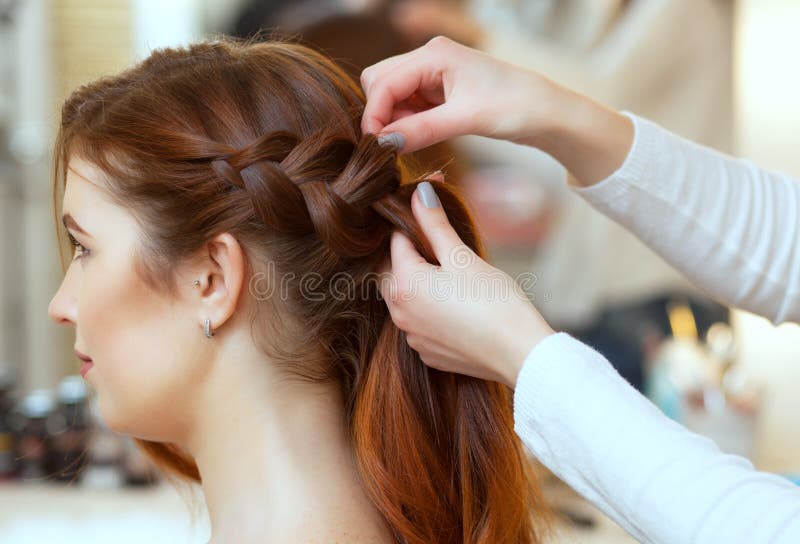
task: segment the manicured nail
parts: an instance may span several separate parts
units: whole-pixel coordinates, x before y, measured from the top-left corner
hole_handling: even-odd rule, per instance
[[[440,201],[431,183],[427,181],[422,181],[417,187],[419,194],[424,206],[427,208],[434,208],[440,206]]]
[[[392,132],[381,135],[377,139],[379,144],[384,145],[390,145],[394,147],[398,150],[400,150],[404,147],[405,143],[405,137],[401,133],[397,132]]]

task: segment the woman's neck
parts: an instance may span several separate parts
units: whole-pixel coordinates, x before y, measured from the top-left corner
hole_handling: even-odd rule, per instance
[[[310,384],[296,380],[277,379],[269,373],[275,367],[261,355],[249,363],[239,360],[216,365],[201,394],[194,400],[192,430],[186,438],[185,446],[197,463],[211,523],[213,542],[281,541],[315,536],[323,540],[332,537],[352,541],[354,529],[376,542],[390,541],[382,518],[364,493],[344,419],[344,408],[338,384]]]

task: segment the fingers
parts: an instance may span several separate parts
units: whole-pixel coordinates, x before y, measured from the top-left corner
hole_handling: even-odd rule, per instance
[[[450,50],[454,44],[445,37],[438,36],[431,39],[424,45],[410,52],[387,59],[362,71],[361,80],[367,100],[361,123],[362,132],[379,134],[390,123],[393,117],[392,113],[398,103],[405,101],[415,95],[433,106],[444,102],[444,77],[449,70],[450,60]]]
[[[411,51],[390,57],[372,65],[364,69],[361,74],[360,79],[362,87],[368,96],[372,90],[372,84],[394,71],[398,65],[402,64],[413,58],[431,59],[434,55],[438,57],[447,60],[449,50],[453,45],[457,45],[449,39],[443,36],[437,36],[432,38],[425,44]]]
[[[447,267],[456,251],[466,250],[471,251],[461,239],[453,228],[436,195],[433,185],[428,182],[421,182],[412,196],[412,211],[423,232],[429,241],[438,261],[443,267]]]
[[[394,66],[404,61],[417,51],[420,48],[408,52],[385,59],[364,69],[361,74],[360,79],[361,85],[367,95],[373,82],[392,70]]]
[[[418,252],[410,239],[398,231],[393,231],[390,243],[390,260],[385,261],[379,270],[380,283],[379,287],[382,297],[388,302],[396,302],[410,287],[408,283],[416,271],[432,266]]]
[[[408,98],[419,89],[430,90],[442,85],[439,73],[429,56],[409,57],[392,67],[391,71],[372,81],[365,90],[367,101],[362,118],[362,128],[363,132],[378,133],[390,122],[395,105]]]

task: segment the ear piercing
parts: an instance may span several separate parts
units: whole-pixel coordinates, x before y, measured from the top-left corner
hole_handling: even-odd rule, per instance
[[[206,318],[204,321],[204,333],[207,338],[212,338],[215,334],[211,328],[210,319]],[[201,283],[200,280],[194,280],[192,284],[199,287]]]
[[[204,329],[205,335],[208,339],[209,338],[213,337],[215,333],[211,330],[210,319],[206,318],[204,322]]]

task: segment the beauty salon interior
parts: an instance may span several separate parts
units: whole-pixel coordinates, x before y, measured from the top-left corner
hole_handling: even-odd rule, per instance
[[[618,110],[632,112],[702,145],[800,179],[800,79],[796,52],[800,50],[800,2],[785,0],[0,0],[0,542],[4,544],[57,543],[208,543],[211,523],[200,482],[168,472],[147,452],[126,415],[149,402],[148,384],[178,373],[161,370],[173,357],[123,360],[154,372],[149,377],[116,367],[113,360],[101,360],[89,373],[75,349],[120,354],[103,342],[100,327],[131,345],[171,344],[145,314],[138,319],[117,299],[128,272],[122,266],[77,286],[104,257],[78,244],[85,260],[78,264],[61,224],[62,194],[54,192],[56,145],[64,101],[85,84],[123,71],[163,47],[177,47],[224,34],[258,42],[286,38],[325,53],[357,82],[365,67],[418,48],[438,34],[540,74]],[[800,483],[800,330],[793,322],[778,323],[723,303],[696,285],[638,238],[580,198],[566,182],[567,171],[556,159],[534,147],[464,134],[411,153],[427,171],[439,170],[466,202],[492,265],[521,280],[532,303],[555,330],[564,331],[599,350],[632,387],[672,420],[712,441],[724,452],[743,456],[757,469]],[[546,542],[600,544],[637,542],[635,537],[526,450],[522,448],[555,525]],[[203,321],[179,323],[185,314],[167,304],[157,308],[170,314],[170,330],[183,330],[180,365],[195,355],[202,358],[220,337],[203,337]],[[54,294],[71,281],[85,311],[52,319]],[[173,400],[139,416],[169,421],[170,405],[183,406],[182,389],[172,389]],[[242,424],[235,413],[225,415],[226,397],[217,406],[232,428]],[[193,372],[167,388],[205,378]],[[80,192],[71,193],[70,207],[80,212]],[[125,229],[112,221],[100,227],[109,233]],[[229,463],[236,464],[239,450],[232,448]]]

